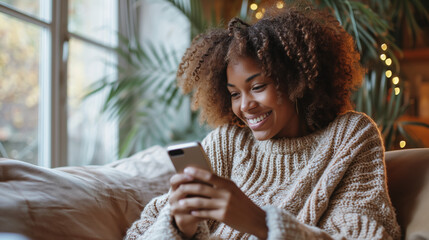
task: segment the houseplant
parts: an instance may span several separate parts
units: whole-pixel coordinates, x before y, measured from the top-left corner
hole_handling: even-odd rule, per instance
[[[200,126],[198,119],[198,113],[190,111],[190,103],[189,96],[183,96],[175,83],[175,74],[180,58],[176,52],[164,45],[154,44],[147,41],[141,43],[138,39],[121,38],[122,46],[117,49],[118,54],[127,63],[125,68],[120,68],[121,76],[113,81],[106,78],[101,80],[94,86],[93,93],[106,88],[110,89],[110,94],[106,100],[104,110],[120,120],[122,133],[120,140],[121,144],[119,156],[123,157],[132,153],[156,144],[164,145],[176,141],[183,141],[191,139],[201,139],[210,130],[205,126]],[[395,43],[392,33],[394,27],[388,22],[413,22],[414,15],[406,14],[399,14],[400,10],[391,8],[398,7],[403,7],[401,0],[386,1],[370,0],[365,1],[347,0],[312,0],[317,7],[329,9],[333,13],[348,32],[354,37],[362,58],[362,64],[370,69],[365,78],[364,84],[354,97],[358,111],[365,112],[375,120],[379,126],[385,139],[386,149],[390,149],[398,134],[408,137],[404,128],[403,124],[414,124],[409,122],[398,124],[398,119],[405,111],[406,107],[404,103],[402,94],[392,94],[392,89],[397,88],[383,74],[388,67],[380,63],[379,56],[382,51],[392,60],[390,68],[397,74],[401,70],[395,53],[401,50]],[[208,27],[219,25],[222,20],[216,20],[215,13],[211,12],[211,16],[203,15],[203,5],[208,1],[192,0],[163,0],[165,6],[175,9],[186,17],[191,25],[190,38],[203,31]],[[254,1],[241,0],[241,5],[236,14],[245,19],[252,21],[256,12],[248,8]],[[418,8],[422,4],[421,0],[408,1],[408,8],[427,16],[425,9]],[[397,15],[379,14],[388,10],[396,11]],[[380,43],[384,43],[389,46],[386,50],[380,50]],[[380,108],[381,104],[388,103],[390,107]],[[265,1],[256,1],[257,4],[263,5]],[[411,24],[412,29],[416,30],[416,24]],[[290,4],[289,0],[283,4]]]

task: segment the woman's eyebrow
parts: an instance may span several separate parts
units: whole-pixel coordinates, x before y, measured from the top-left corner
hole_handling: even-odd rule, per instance
[[[261,75],[261,73],[257,73],[249,77],[245,80],[245,82],[249,82],[250,81],[254,78],[260,75]]]
[[[245,80],[245,82],[249,82],[250,81],[254,78],[260,75],[261,75],[261,73],[257,73],[253,75],[252,75]],[[234,87],[234,85],[229,83],[227,83],[227,86]]]

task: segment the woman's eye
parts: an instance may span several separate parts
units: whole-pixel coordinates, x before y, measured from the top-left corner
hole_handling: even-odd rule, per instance
[[[252,90],[258,91],[256,90],[262,90],[266,85],[267,84],[263,84],[261,85],[257,85],[252,88]]]
[[[231,97],[231,98],[235,98],[238,97],[239,94],[237,93],[230,93]]]

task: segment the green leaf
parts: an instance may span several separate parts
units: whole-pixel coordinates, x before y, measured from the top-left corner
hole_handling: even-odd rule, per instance
[[[138,132],[137,126],[134,126],[128,133],[125,139],[120,148],[119,154],[119,158],[122,158],[128,156],[131,151],[133,142],[135,141],[135,138],[134,138]]]
[[[362,51],[361,38],[360,40],[358,29],[357,31],[356,21],[354,16],[354,12],[352,7],[349,1],[345,0],[345,5],[346,3],[349,9],[349,13],[350,19],[351,25],[352,23],[354,33],[357,46],[360,51]]]
[[[248,0],[243,0],[241,4],[240,13],[240,19],[245,20],[247,20],[248,12]]]

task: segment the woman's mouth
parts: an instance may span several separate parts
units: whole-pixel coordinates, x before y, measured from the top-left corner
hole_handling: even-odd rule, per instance
[[[254,118],[246,118],[247,121],[250,128],[251,127],[253,129],[258,127],[262,125],[263,123],[272,112],[273,111],[270,111],[266,113]]]

